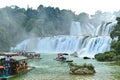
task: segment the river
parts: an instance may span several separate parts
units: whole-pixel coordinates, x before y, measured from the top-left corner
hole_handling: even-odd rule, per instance
[[[114,65],[112,65],[108,62],[99,62],[94,59],[91,59],[85,60],[81,58],[77,58],[69,56],[67,56],[67,58],[72,59],[74,63],[80,64],[89,63],[93,64],[95,68],[96,72],[94,75],[73,75],[69,74],[69,67],[67,63],[64,63],[54,60],[55,59],[57,55],[55,54],[41,54],[42,59],[32,59],[28,60],[30,66],[34,66],[36,68],[26,73],[19,75],[18,76],[11,79],[9,80],[120,80],[120,66]]]

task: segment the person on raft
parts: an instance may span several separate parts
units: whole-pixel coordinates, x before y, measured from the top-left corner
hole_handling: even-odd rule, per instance
[[[59,53],[58,56],[58,60],[60,61],[64,61],[62,62],[66,61],[66,58],[63,56],[64,55]]]

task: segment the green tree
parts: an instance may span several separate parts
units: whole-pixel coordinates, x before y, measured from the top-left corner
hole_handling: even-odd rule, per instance
[[[8,37],[8,33],[7,32],[6,33],[4,29],[0,28],[0,51],[4,51],[2,52],[7,51],[11,50],[10,49],[10,46]]]
[[[118,42],[112,42],[111,44],[111,48],[115,50],[117,54],[120,54],[120,41],[116,41]]]
[[[118,42],[120,39],[120,17],[117,17],[116,20],[117,20],[117,24],[114,28],[110,34],[110,35],[112,39],[116,37],[118,37]]]
[[[85,13],[80,13],[78,16],[80,22],[83,23],[88,23],[89,21],[89,14]]]

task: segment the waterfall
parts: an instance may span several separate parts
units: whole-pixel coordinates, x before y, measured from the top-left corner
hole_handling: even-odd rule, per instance
[[[16,46],[14,49],[17,50],[21,50],[44,53],[58,53],[60,52],[65,53],[63,52],[68,53],[72,53],[77,52],[78,56],[81,57],[86,56],[93,57],[95,54],[100,53],[107,51],[111,50],[110,49],[110,44],[112,40],[109,35],[110,35],[111,30],[112,30],[114,25],[116,25],[116,22],[108,23],[104,23],[97,27],[95,27],[89,23],[84,24],[79,22],[75,22],[73,21],[71,25],[70,31],[70,35],[61,35],[50,37],[38,38],[34,38],[28,39],[23,41],[17,45]]]
[[[84,24],[80,24],[80,22],[74,22],[73,20],[70,31],[70,35],[79,35],[83,36],[94,35],[95,29],[93,25],[92,27],[92,25],[88,23]]]

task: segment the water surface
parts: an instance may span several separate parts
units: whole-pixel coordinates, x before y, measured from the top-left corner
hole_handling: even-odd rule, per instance
[[[110,63],[108,62],[98,62],[95,60],[94,59],[84,60],[82,58],[68,57],[66,58],[71,59],[75,60],[74,61],[74,63],[80,64],[89,63],[93,64],[95,68],[96,72],[94,75],[73,75],[69,74],[69,67],[67,63],[62,63],[58,61],[54,60],[55,59],[57,55],[53,54],[41,54],[42,59],[33,59],[29,60],[29,65],[33,66],[37,67],[36,68],[28,72],[11,79],[9,80],[120,80],[120,66],[114,65],[110,65]]]

